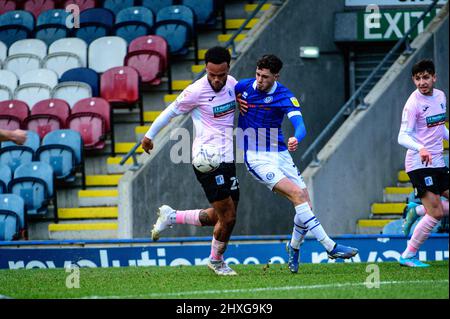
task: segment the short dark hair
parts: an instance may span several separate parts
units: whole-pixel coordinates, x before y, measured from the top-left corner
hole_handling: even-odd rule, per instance
[[[257,62],[257,68],[260,69],[269,69],[272,74],[278,74],[282,68],[283,66],[283,62],[276,56],[272,54],[268,54],[261,57]]]
[[[426,72],[427,72],[431,75],[434,75],[435,73],[435,67],[433,61],[430,59],[424,59],[414,64],[414,66],[412,68],[412,76],[414,76],[419,73]]]
[[[214,64],[221,64],[225,62],[229,65],[230,65],[231,60],[231,56],[229,50],[223,47],[219,46],[215,46],[207,50],[207,51],[205,55],[205,63],[206,65],[209,61],[210,62]]]

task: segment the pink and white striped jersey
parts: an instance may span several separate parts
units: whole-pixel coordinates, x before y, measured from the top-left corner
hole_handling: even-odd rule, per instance
[[[404,106],[402,118],[402,129],[406,131],[416,143],[426,148],[432,154],[432,164],[427,166],[421,162],[419,150],[409,148],[406,154],[405,161],[405,168],[406,172],[428,167],[445,167],[443,155],[443,140],[446,130],[445,125],[446,117],[446,98],[444,93],[437,89],[433,89],[433,96],[422,95],[417,89],[412,93]]]
[[[173,110],[178,114],[190,113],[194,125],[195,135],[192,150],[193,155],[202,144],[212,144],[219,148],[222,158],[222,162],[233,162],[234,158],[233,145],[234,112],[236,108],[235,93],[234,88],[237,82],[234,77],[228,76],[227,82],[220,92],[215,92],[209,83],[206,75],[201,78],[186,88],[178,97],[174,103]]]

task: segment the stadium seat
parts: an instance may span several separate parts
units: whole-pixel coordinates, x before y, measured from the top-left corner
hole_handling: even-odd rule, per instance
[[[196,25],[206,26],[204,25],[210,26],[215,24],[216,0],[182,0],[180,4],[190,7],[194,11],[196,18]]]
[[[14,91],[18,84],[18,79],[16,75],[12,72],[7,70],[0,70],[0,101],[9,100],[13,98]]]
[[[40,144],[39,136],[35,132],[31,131],[27,131],[27,139],[24,145],[18,145],[13,142],[8,141],[1,143],[0,154],[0,164],[8,165],[13,172],[17,169],[16,168],[22,164],[31,162],[34,158],[35,152],[38,148]]]
[[[174,0],[142,0],[142,4],[141,5],[148,8],[152,10],[152,11],[155,15],[159,12],[158,11],[165,7],[171,6],[174,4]]]
[[[122,66],[124,65],[124,60],[127,53],[127,42],[123,39],[114,35],[109,37],[103,37],[96,40],[91,43],[89,47],[88,57],[89,63],[89,67],[98,73],[102,73],[112,68]]]
[[[48,133],[44,138],[41,145],[36,153],[36,157],[41,162],[49,164],[52,168],[55,175],[56,179],[65,181],[66,182],[71,182],[75,181],[75,176],[76,168],[81,166],[83,161],[82,154],[83,147],[80,133],[73,130],[66,130],[59,130]]]
[[[0,42],[0,69],[3,64],[3,63],[6,59],[7,55],[7,49],[6,45],[2,42]]]
[[[123,9],[131,7],[135,5],[135,0],[104,0],[103,7],[110,10],[111,11],[116,15]]]
[[[7,193],[8,187],[7,189],[8,184],[12,178],[12,173],[10,167],[4,164],[1,164],[0,162],[0,194],[4,194]]]
[[[61,77],[60,82],[66,82],[71,81],[88,83],[91,88],[92,96],[96,97],[99,96],[99,81],[100,83],[99,75],[94,70],[87,68],[76,68],[65,72]]]
[[[39,39],[25,39],[14,42],[10,47],[8,55],[10,56],[20,54],[27,54],[34,55],[38,57],[42,60],[47,54],[48,49],[47,44],[43,41]]]
[[[64,7],[67,8],[67,6],[74,4],[78,6],[81,12],[88,9],[95,8],[96,6],[96,1],[94,0],[68,0],[64,2]]]
[[[66,128],[66,122],[70,114],[70,106],[64,100],[56,99],[49,99],[38,102],[31,110],[31,115],[26,118],[23,125],[25,129],[37,132],[41,139],[43,138],[50,132]]]
[[[70,106],[72,109],[76,102],[82,99],[92,97],[92,90],[89,84],[84,82],[68,81],[66,82],[61,82],[53,89],[52,94],[53,98],[65,100]]]
[[[154,23],[154,16],[151,10],[147,8],[143,7],[130,7],[122,10],[117,14],[115,26],[114,25],[115,35],[120,37],[127,41],[128,44],[135,39],[141,36],[149,35],[152,31],[152,27]]]
[[[25,102],[21,101],[13,100],[7,100],[5,101],[0,101],[0,128],[2,129],[11,130],[20,129],[24,120],[28,116],[30,111],[28,106]]]
[[[76,55],[81,61],[81,66],[86,68],[87,64],[87,46],[86,42],[81,39],[77,38],[64,38],[66,39],[61,39],[54,42],[49,46],[48,52],[48,56],[54,54],[63,55],[63,53],[71,53],[67,55],[68,59],[72,59],[72,55]]]
[[[89,99],[84,99],[76,103],[72,110],[72,114],[68,120],[68,128],[76,131],[80,133],[83,140],[84,148],[87,149],[103,149],[105,146],[106,134],[110,132],[111,128],[110,117],[111,108],[109,103],[105,100],[101,98],[87,98]]]
[[[194,27],[195,25],[194,14],[190,8],[182,5],[177,5],[175,6],[165,7],[159,11],[156,18],[156,22],[154,26],[154,34],[164,37],[169,45],[170,53],[174,55],[184,55],[188,53],[188,48],[189,44],[195,35]]]
[[[10,11],[12,11],[16,10],[17,5],[16,2],[17,1],[9,0],[0,0],[0,15]]]
[[[20,239],[22,237],[22,232],[25,228],[25,209],[24,200],[20,196],[12,194],[0,194],[0,241],[8,241],[16,239]]]
[[[8,57],[4,64],[4,69],[15,73],[18,78],[29,71],[39,69],[42,64],[42,60],[38,56],[31,54],[16,54]]]
[[[46,69],[36,69],[38,70],[33,70],[26,73],[20,77],[19,84],[14,93],[14,98],[26,102],[31,109],[35,104],[42,100],[51,98],[52,93],[52,89],[57,85],[58,81],[58,76],[54,71]]]
[[[40,14],[45,11],[50,10],[55,8],[55,0],[27,0],[24,5],[24,10],[31,12],[34,16],[36,20]]]
[[[139,90],[139,77],[138,73],[133,67],[119,67],[113,68],[102,74],[101,79],[101,96],[110,103],[113,108],[118,107],[125,107],[129,108],[130,106],[138,104],[140,111],[141,124],[143,125],[143,110],[142,99],[140,99]]]
[[[68,37],[69,31],[66,26],[66,21],[70,13],[65,11],[64,9],[53,9],[41,13],[37,19],[37,22],[35,32],[35,37],[42,40],[49,46],[57,40],[62,39]]]
[[[18,195],[24,200],[27,213],[27,217],[47,214],[47,207],[50,201],[54,196],[54,175],[52,167],[46,163],[33,161],[35,162],[32,162],[20,165],[14,172],[14,179],[9,183],[8,188],[10,193]],[[54,212],[57,212],[56,207]]]
[[[29,38],[32,35],[34,27],[34,17],[30,12],[26,11],[14,10],[16,11],[10,11],[0,15],[0,40],[8,47],[16,41]]]
[[[138,72],[141,78],[142,83],[154,85],[158,85],[161,83],[161,79],[168,66],[168,48],[167,43],[164,38],[154,35],[150,35],[137,38],[130,43],[128,53],[125,59],[125,65],[127,66],[134,67]]]
[[[93,8],[85,10],[80,13],[80,28],[75,29],[74,35],[79,38],[83,39],[88,45],[98,38],[104,37],[110,35],[114,22],[114,14],[110,10],[102,8]]]

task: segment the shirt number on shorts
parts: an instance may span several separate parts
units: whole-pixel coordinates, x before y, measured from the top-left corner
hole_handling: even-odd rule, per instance
[[[230,179],[232,182],[232,187],[231,185],[230,190],[237,190],[239,187],[239,183],[237,177],[231,177]]]

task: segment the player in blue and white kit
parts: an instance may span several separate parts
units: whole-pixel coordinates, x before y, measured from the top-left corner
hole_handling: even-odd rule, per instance
[[[337,244],[329,237],[311,210],[311,205],[309,195],[302,177],[288,152],[296,150],[300,141],[305,137],[306,131],[299,103],[295,96],[285,87],[277,81],[283,64],[279,58],[273,55],[265,55],[257,63],[256,78],[242,80],[236,85],[235,90],[241,109],[238,125],[238,146],[244,150],[244,160],[248,170],[254,178],[265,185],[271,190],[284,196],[291,201],[295,208],[294,226],[291,240],[286,245],[289,257],[288,264],[290,271],[294,273],[298,272],[299,260],[299,249],[307,232],[310,231],[326,250],[330,258],[350,258],[359,253],[357,249]],[[295,135],[289,138],[286,144],[280,127],[286,114],[295,128]]]

